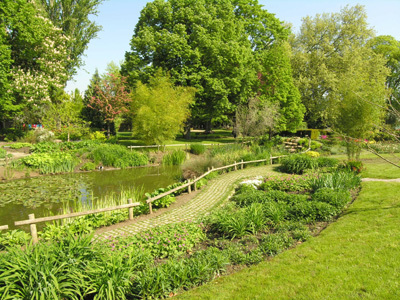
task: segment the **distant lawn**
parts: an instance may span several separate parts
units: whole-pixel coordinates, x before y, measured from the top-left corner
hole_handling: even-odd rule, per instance
[[[372,178],[389,179],[400,178],[400,169],[388,163],[382,159],[375,155],[367,151],[363,151],[360,157],[364,164],[365,170],[360,174],[364,178]],[[400,165],[400,154],[398,153],[393,155],[391,154],[382,154],[382,156]],[[336,158],[342,161],[347,160],[347,155],[333,155],[332,157]]]
[[[188,140],[183,138],[180,134],[175,140],[170,140],[165,142],[166,145],[187,144],[189,145],[194,143],[211,144],[219,144],[234,143],[239,141],[232,137],[231,131],[227,130],[215,130],[210,134],[205,134],[201,132],[195,131],[197,132],[192,132],[192,138]],[[118,138],[118,143],[122,145],[129,146],[143,146],[146,144],[142,141],[134,138],[130,132],[118,132],[117,136]],[[170,147],[176,149],[180,147]]]
[[[399,224],[400,216],[400,183],[365,182],[359,197],[339,220],[332,224],[318,236],[298,246],[254,267],[249,268],[230,276],[222,277],[209,284],[180,295],[176,299],[400,299],[400,228]]]

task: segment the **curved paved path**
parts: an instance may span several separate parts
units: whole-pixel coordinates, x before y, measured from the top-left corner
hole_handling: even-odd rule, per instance
[[[222,201],[226,199],[233,190],[235,183],[248,177],[263,176],[270,174],[278,174],[272,170],[273,166],[269,165],[268,166],[250,167],[243,170],[233,171],[219,176],[209,181],[206,187],[199,192],[195,197],[185,204],[175,209],[166,212],[158,216],[109,231],[104,232],[98,235],[99,237],[106,236],[115,236],[123,234],[135,234],[139,232],[156,226],[183,221],[187,221],[197,219],[206,213],[210,211]]]

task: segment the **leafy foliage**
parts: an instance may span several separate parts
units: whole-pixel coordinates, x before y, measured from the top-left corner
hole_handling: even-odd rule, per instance
[[[124,147],[120,145],[107,144],[103,144],[94,148],[89,155],[96,163],[101,163],[105,166],[110,166],[120,168],[124,168],[128,167],[146,165],[148,162],[148,158],[145,154],[135,151],[129,151]]]
[[[186,159],[186,153],[182,150],[175,150],[170,152],[169,152],[163,156],[162,163],[164,165],[181,165]]]
[[[206,148],[207,149],[205,145],[197,143],[198,144],[190,144],[190,152],[197,155],[200,155],[206,152]]]
[[[29,156],[25,157],[21,159],[21,163],[31,168],[38,169],[41,174],[59,173],[66,172],[72,172],[79,162],[79,160],[70,153],[60,152],[56,152],[52,153],[47,153],[33,154]]]
[[[131,51],[126,54],[126,59],[122,69],[123,74],[129,76],[129,81],[132,86],[139,80],[146,83],[149,77],[159,68],[170,72],[173,82],[184,87],[193,87],[197,90],[195,104],[191,107],[193,122],[206,124],[209,128],[212,122],[225,122],[233,114],[237,106],[258,93],[265,94],[265,101],[276,103],[282,108],[282,123],[288,123],[293,119],[295,124],[302,118],[300,98],[292,82],[290,65],[288,57],[288,47],[282,46],[287,38],[289,32],[274,15],[266,11],[255,1],[250,2],[234,1],[212,2],[203,0],[194,2],[190,0],[179,1],[175,0],[149,2],[142,11],[131,41]],[[263,87],[259,88],[262,82]]]
[[[183,126],[190,114],[189,105],[193,103],[195,91],[193,88],[175,86],[169,76],[164,76],[159,69],[156,74],[150,78],[149,83],[145,84],[141,82],[138,83],[132,95],[132,105],[131,110],[133,122],[133,132],[147,143],[152,144],[162,144],[167,140],[174,139],[179,132],[183,129]]]

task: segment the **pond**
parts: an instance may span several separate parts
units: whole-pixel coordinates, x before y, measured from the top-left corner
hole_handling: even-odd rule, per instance
[[[0,225],[8,225],[10,229],[15,229],[14,222],[16,221],[28,219],[28,215],[34,213],[36,217],[41,217],[60,214],[63,207],[71,205],[75,202],[89,203],[94,199],[101,201],[108,195],[117,194],[124,190],[135,189],[143,189],[143,192],[151,192],[158,188],[165,187],[179,180],[182,173],[180,167],[172,166],[160,166],[156,167],[146,167],[117,170],[101,171],[45,176],[33,178],[16,180],[8,182],[0,183]],[[28,227],[17,226],[18,228],[27,230]]]

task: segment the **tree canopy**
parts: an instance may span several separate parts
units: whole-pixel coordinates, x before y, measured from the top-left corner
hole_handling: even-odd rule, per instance
[[[101,26],[98,25],[88,17],[97,14],[97,8],[104,0],[37,0],[42,4],[43,8],[46,13],[46,17],[50,19],[54,25],[61,29],[64,35],[68,38],[66,47],[67,49],[69,60],[67,66],[70,75],[76,74],[76,68],[82,66],[82,56],[90,41],[97,36],[97,33],[101,30]]]
[[[367,17],[363,6],[358,5],[353,7],[346,7],[337,13],[318,15],[314,18],[308,17],[304,18],[300,33],[292,40],[293,52],[292,63],[296,84],[301,92],[302,100],[306,107],[306,120],[309,126],[314,127],[333,126],[344,133],[358,137],[365,136],[365,130],[380,121],[382,105],[385,100],[385,78],[388,74],[383,57],[374,53],[367,44],[373,36],[373,32],[367,25]]]
[[[138,82],[136,89],[132,92],[132,103],[131,110],[133,122],[133,130],[134,134],[142,139],[149,144],[155,143],[162,144],[167,140],[174,139],[177,134],[181,132],[186,121],[190,114],[189,105],[194,102],[195,89],[188,87],[175,87],[168,75],[163,75],[160,69],[155,75],[151,77],[148,84]]]
[[[137,81],[148,82],[150,76],[160,68],[169,72],[173,81],[177,85],[197,88],[196,100],[192,108],[192,121],[209,125],[213,121],[226,121],[240,103],[246,103],[249,99],[262,91],[260,87],[260,75],[268,77],[267,69],[271,69],[271,58],[267,54],[275,45],[285,41],[290,33],[274,15],[264,10],[257,0],[248,1],[234,0],[156,0],[147,4],[142,11],[131,41],[131,51],[127,52],[122,69],[132,87]],[[295,97],[296,92],[287,90],[274,100],[285,102],[300,102],[299,97]],[[287,94],[294,96],[292,101],[286,99]],[[282,66],[290,71],[290,63]],[[296,89],[295,86],[288,84],[289,89]],[[291,75],[284,80],[292,80]],[[276,89],[277,92],[285,89]],[[286,121],[292,120],[288,117]]]

